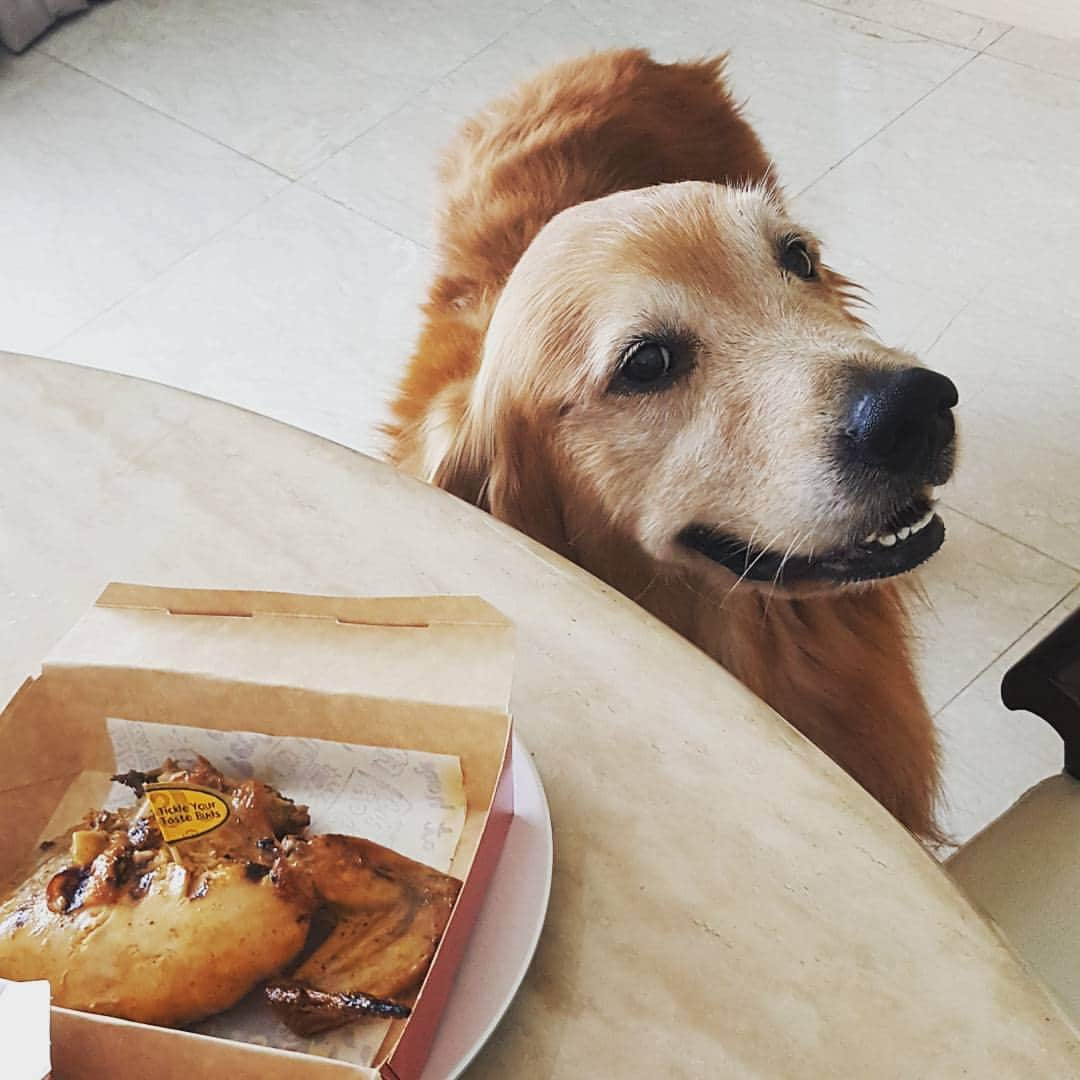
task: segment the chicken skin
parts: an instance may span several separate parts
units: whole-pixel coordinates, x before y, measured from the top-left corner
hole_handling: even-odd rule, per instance
[[[79,825],[45,845],[40,863],[27,879],[0,907],[0,976],[17,980],[48,979],[57,1005],[162,1025],[187,1024],[231,1007],[251,989],[293,961],[305,944],[316,901],[305,877],[282,858],[280,839],[307,826],[307,811],[257,780],[232,781],[201,759],[192,770],[178,769],[170,762],[155,774],[129,774],[123,779],[143,794],[142,784],[151,780],[193,785],[222,794],[231,812],[219,828],[171,847],[166,845],[145,797],[131,809],[90,813]]]
[[[283,846],[290,869],[304,871],[325,907],[332,928],[328,936],[287,979],[269,983],[265,995],[281,1019],[298,1034],[308,1035],[341,1025],[364,1013],[398,1017],[408,1015],[408,1009],[393,1002],[416,988],[425,975],[449,918],[461,884],[456,880],[372,842],[352,836],[320,835],[306,842],[287,838]]]
[[[140,801],[124,810],[92,812],[61,836],[44,844],[37,865],[0,905],[0,977],[16,980],[48,979],[56,1005],[165,1026],[187,1025],[228,1009],[260,984],[275,1013],[296,1032],[306,1035],[345,1024],[363,1015],[402,1018],[411,1014],[406,999],[419,987],[444,931],[461,883],[367,840],[341,835],[302,837],[309,823],[308,811],[261,781],[229,779],[202,757],[189,769],[170,762],[152,773],[131,772],[113,778],[133,788]],[[170,810],[168,792],[178,787],[192,793],[191,812]]]

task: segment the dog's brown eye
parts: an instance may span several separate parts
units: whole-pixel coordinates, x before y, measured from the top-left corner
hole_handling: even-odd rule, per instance
[[[781,264],[784,270],[804,280],[809,280],[815,277],[816,272],[813,259],[809,252],[805,241],[800,238],[795,237],[785,240],[781,253]]]
[[[646,341],[635,345],[625,356],[621,364],[619,373],[622,379],[629,383],[643,386],[661,379],[670,374],[673,366],[673,358],[671,350],[660,342]]]

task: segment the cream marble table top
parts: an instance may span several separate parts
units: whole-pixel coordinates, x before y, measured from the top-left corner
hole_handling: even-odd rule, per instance
[[[503,609],[520,627],[513,712],[546,784],[554,822],[556,859],[550,914],[535,963],[507,1018],[469,1072],[472,1078],[610,1077],[987,1078],[1080,1076],[1080,1044],[1047,998],[931,859],[860,789],[722,669],[619,595],[476,510],[337,445],[240,410],[142,381],[0,353],[0,692],[6,697],[111,579],[191,586],[261,588],[335,594],[478,593]]]

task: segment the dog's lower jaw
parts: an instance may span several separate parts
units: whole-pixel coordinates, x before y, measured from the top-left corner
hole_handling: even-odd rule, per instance
[[[897,532],[880,536],[876,533],[859,542],[807,555],[763,548],[756,549],[744,541],[701,525],[692,525],[682,530],[676,542],[700,559],[706,559],[736,575],[740,581],[752,581],[772,586],[797,587],[800,593],[896,577],[916,568],[935,554],[945,539],[945,526],[940,518],[929,509],[923,518]]]

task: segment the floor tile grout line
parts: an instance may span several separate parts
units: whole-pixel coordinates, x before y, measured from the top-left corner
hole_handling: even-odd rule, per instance
[[[1080,76],[1069,76],[1056,71],[1052,71],[1018,59],[996,53],[985,53],[988,59],[1020,67],[1046,77],[1060,80],[1071,83],[1080,83]]]
[[[794,195],[792,201],[799,199],[808,191],[883,133],[894,125],[965,70],[1006,34],[1010,32],[1010,27],[997,36],[982,49],[975,52],[943,79],[932,87],[847,153]]]
[[[1072,83],[1080,82],[1080,76],[1069,76],[1011,57],[988,51],[1015,31],[1025,29],[1017,26],[1011,26],[990,42],[980,51],[979,55],[985,55],[988,60],[1001,62],[1024,68],[1049,78],[1056,79]],[[1059,38],[1036,31],[1025,31],[1063,43],[1070,43],[1072,39]]]
[[[138,296],[186,260],[205,249],[226,232],[241,223],[272,200],[299,185],[308,193],[321,198],[431,254],[429,245],[419,242],[304,181],[329,160],[382,123],[396,115],[435,86],[528,21],[555,0],[548,0],[538,8],[524,15],[490,41],[432,80],[421,85],[394,109],[358,132],[345,144],[335,150],[299,176],[294,177],[279,170],[152,104],[142,100],[126,90],[52,52],[42,42],[37,48],[50,60],[84,77],[142,107],[277,176],[285,182],[278,190],[272,192],[188,250],[59,337],[43,347],[43,352],[52,353],[99,318],[103,317],[125,302]]]
[[[241,223],[276,197],[291,189],[298,182],[287,175],[148,103],[90,72],[84,70],[43,48],[42,52],[51,60],[91,80],[159,116],[163,119],[195,134],[273,174],[285,182],[276,190],[271,192],[192,247],[158,269],[147,278],[44,347],[43,351],[50,354],[61,348],[66,342],[98,319],[103,317],[125,302],[139,295],[187,259],[202,251],[230,229]]]
[[[84,76],[192,132],[293,183],[307,179],[328,161],[415,102],[440,82],[452,75],[476,57],[482,54],[548,7],[555,0],[546,0],[540,7],[523,15],[495,37],[448,69],[429,81],[416,80],[417,87],[389,112],[378,117],[355,133],[343,144],[297,175],[293,176],[230,144],[155,105],[145,101],[112,82],[80,67],[75,63],[52,52],[42,42],[37,48],[50,59]]]
[[[67,341],[99,318],[103,317],[123,303],[138,296],[182,263],[200,253],[225,233],[243,222],[270,202],[295,186],[295,181],[290,183],[269,194],[238,216],[222,226],[192,248],[176,257],[132,289],[116,299],[47,346],[47,351],[58,349]]]
[[[1080,82],[1080,76],[1067,75],[1017,58],[989,51],[1007,37],[1018,31],[1025,32],[1057,42],[1065,44],[1073,43],[1073,39],[1063,38],[1018,26],[1004,23],[999,20],[992,20],[1006,28],[985,45],[976,50],[969,46],[958,45],[919,31],[910,31],[943,44],[971,51],[976,51],[978,55],[985,55],[988,59],[1021,67],[1045,76],[1070,82]],[[804,0],[805,3],[843,13],[843,9],[831,7],[825,0]],[[859,14],[858,18],[888,26],[894,29],[904,29],[893,24]],[[959,14],[969,14],[952,8],[946,8]]]
[[[370,134],[385,123],[394,119],[403,111],[415,102],[436,83],[432,82],[424,85],[413,94],[409,95],[392,110],[348,139],[348,141],[321,160],[295,179],[295,183],[305,183],[311,180],[315,173],[339,155],[343,153],[351,147],[359,140]]]
[[[537,8],[525,14],[484,45],[467,56],[455,65],[418,89],[390,112],[356,135],[294,181],[306,190],[321,196],[364,219],[416,245],[427,254],[436,254],[431,245],[408,236],[377,218],[324,191],[314,179],[315,173],[358,141],[395,117],[411,105],[417,102],[442,82],[455,74],[473,60],[483,54],[530,21],[552,4],[555,0],[547,0]]]
[[[800,198],[834,171],[935,93],[943,86],[977,59],[982,53],[974,53],[943,79],[921,95],[869,136],[859,143],[792,196],[794,201]]]
[[[960,509],[945,498],[942,503],[949,511],[993,532],[1006,539],[1080,576],[1080,567],[1058,556],[1049,553],[1039,548],[968,512]]]
[[[258,159],[154,105],[144,101],[126,90],[51,53],[44,52],[50,59],[116,93],[135,104],[147,109],[164,119],[256,165],[291,183],[296,181],[290,175]]]
[[[196,245],[156,271],[152,275],[57,339],[43,348],[48,352],[57,349],[96,320],[103,317],[125,302],[134,299],[190,258],[201,253],[223,235],[243,222],[277,198],[298,187],[313,197],[323,199],[371,225],[383,230],[430,255],[432,251],[429,247],[377,220],[297,180],[292,181],[273,192],[207,237]]]
[[[356,142],[396,116],[411,105],[416,103],[440,83],[458,72],[466,65],[499,43],[507,36],[527,23],[556,0],[546,0],[540,7],[524,15],[501,32],[497,36],[427,83],[408,96],[393,110],[356,134],[346,143],[297,178],[297,182],[309,180],[314,174],[331,160],[344,152]],[[373,218],[368,218],[378,224],[383,224]]]
[[[284,182],[282,186],[271,192],[192,247],[155,271],[148,277],[56,339],[43,346],[43,352],[52,353],[96,320],[103,317],[125,302],[136,297],[189,258],[202,251],[229,230],[241,223],[272,200],[299,185],[309,194],[321,198],[429,253],[430,248],[393,228],[301,181],[336,154],[337,150],[300,177],[293,177],[230,145],[99,77],[42,48],[41,52],[51,60],[144,108],[165,120],[191,132],[273,174]],[[437,83],[444,75],[422,87],[388,115],[380,118],[355,136],[350,143],[398,112]],[[461,62],[467,62],[500,39],[501,35]],[[505,34],[527,20],[523,19],[515,23]],[[459,63],[448,74],[458,69]]]
[[[440,80],[457,71],[461,64],[456,65],[430,82],[417,81],[418,87],[387,113],[377,117],[350,136],[347,142],[335,148],[304,171],[294,176],[279,169],[243,150],[230,144],[157,106],[145,101],[119,86],[62,58],[42,49],[43,53],[51,59],[144,107],[162,117],[271,172],[292,184],[298,183],[308,178],[331,159],[358,140],[396,115],[437,84]],[[462,65],[484,51],[504,35],[500,36],[463,60]],[[513,29],[522,24],[518,22],[508,29]]]
[[[922,355],[928,359],[931,353],[953,326],[958,319],[974,304],[981,298],[982,293],[977,293],[968,298],[949,318],[930,344],[921,350]]]
[[[953,694],[933,713],[932,718],[935,720],[964,693],[996,664],[1041,622],[1045,620],[1080,591],[1080,582],[1076,582],[1034,620],[957,691]]]
[[[387,224],[313,185],[305,180],[296,180],[293,186],[298,186],[310,194],[323,198],[337,206],[348,211],[361,219],[382,229],[430,254],[435,253],[428,243],[416,239]]]
[[[981,48],[974,45],[967,45],[945,39],[923,30],[914,30],[880,18],[836,6],[836,0],[803,0],[806,4],[856,19],[868,22],[922,38],[944,45],[970,52],[981,52]],[[995,19],[985,19],[976,15],[969,15],[974,20],[1006,27],[1006,32],[1015,28],[1014,26]],[[960,15],[970,14],[946,6],[934,4]],[[990,44],[995,43],[1004,34],[999,34]]]

